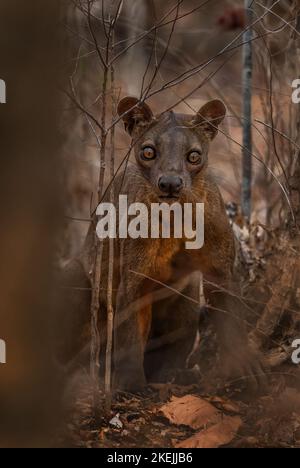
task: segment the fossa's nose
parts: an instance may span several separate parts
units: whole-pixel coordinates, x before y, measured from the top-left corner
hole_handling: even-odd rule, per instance
[[[167,175],[169,176],[163,176],[159,178],[158,184],[160,191],[165,194],[170,196],[174,195],[178,195],[180,191],[183,187],[183,180],[181,177],[177,176],[173,176]]]

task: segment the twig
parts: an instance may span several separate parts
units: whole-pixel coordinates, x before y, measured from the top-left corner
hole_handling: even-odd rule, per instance
[[[112,363],[113,341],[114,320],[113,297],[114,266],[114,239],[110,237],[109,242],[108,278],[107,293],[107,343],[106,354],[105,377],[105,388],[106,402],[105,400],[106,411],[109,412],[111,408],[112,400],[112,391],[111,387],[112,377]],[[117,112],[117,100],[115,92],[115,75],[113,66],[111,66],[111,82],[112,104],[112,119],[114,119]],[[110,170],[110,177],[112,181],[114,177],[115,155],[115,127],[113,127],[111,131],[111,147]],[[110,202],[114,203],[114,186],[112,183],[110,190]],[[112,42],[114,39],[114,34],[112,34]],[[113,41],[112,45],[111,54],[113,51]]]
[[[242,162],[242,196],[241,205],[243,214],[250,223],[252,207],[251,209],[252,189],[252,159],[251,155],[252,151],[252,128],[251,124],[252,116],[252,90],[251,86],[252,82],[252,71],[253,67],[252,60],[252,38],[253,30],[250,26],[246,31],[244,37],[245,43],[243,47],[243,139]],[[245,8],[247,15],[248,22],[250,25],[253,21],[253,15],[251,7],[251,0],[245,0]]]

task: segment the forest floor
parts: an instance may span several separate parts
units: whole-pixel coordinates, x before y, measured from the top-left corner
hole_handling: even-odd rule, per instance
[[[73,447],[100,448],[216,448],[221,447],[244,448],[300,448],[300,403],[298,381],[289,365],[289,368],[283,368],[270,376],[270,386],[265,395],[247,396],[239,386],[225,388],[213,395],[203,393],[198,385],[180,386],[173,384],[152,385],[142,394],[132,395],[120,393],[116,396],[110,413],[101,415],[96,423],[92,411],[92,391],[85,383],[77,397],[71,410],[67,430],[67,438],[63,437],[63,444]]]
[[[300,448],[300,380],[299,367],[292,363],[290,343],[299,335],[300,326],[298,296],[294,294],[294,276],[299,270],[299,237],[287,238],[273,235],[262,246],[256,233],[250,233],[242,248],[248,259],[250,278],[256,285],[254,290],[249,287],[250,296],[259,304],[261,299],[263,305],[254,316],[252,306],[250,316],[254,317],[253,330],[263,330],[263,336],[269,338],[260,343],[263,354],[270,364],[266,372],[268,379],[267,387],[251,394],[245,377],[226,384],[220,377],[217,344],[210,328],[201,330],[202,343],[190,360],[190,368],[198,371],[187,381],[185,371],[175,377],[172,383],[151,385],[141,394],[134,395],[119,393],[114,396],[112,408],[108,413],[103,410],[105,401],[104,394],[99,393],[99,413],[96,419],[93,410],[93,393],[88,374],[81,372],[73,378],[65,397],[68,403],[67,426],[63,432],[60,443],[65,446],[95,448],[215,448],[221,447],[244,448]],[[181,385],[186,381],[198,383],[190,385]]]

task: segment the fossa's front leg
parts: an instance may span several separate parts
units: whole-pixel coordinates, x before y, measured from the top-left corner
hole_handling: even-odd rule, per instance
[[[127,273],[122,280],[117,296],[114,344],[115,386],[116,390],[123,390],[132,392],[140,390],[147,385],[144,370],[144,356],[146,343],[150,332],[152,311],[151,296],[146,294],[143,298],[143,280],[138,279],[133,273]]]

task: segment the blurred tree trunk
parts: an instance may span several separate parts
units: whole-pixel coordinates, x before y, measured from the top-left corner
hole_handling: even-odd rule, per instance
[[[7,87],[7,103],[0,106],[0,140],[2,165],[0,176],[1,211],[0,276],[0,338],[5,340],[7,345],[7,364],[0,366],[0,447],[49,446],[58,422],[60,389],[59,378],[52,360],[50,327],[53,310],[53,283],[52,268],[61,211],[59,178],[61,173],[59,157],[60,141],[56,127],[59,121],[60,103],[55,88],[60,68],[59,56],[61,49],[58,39],[59,1],[55,0],[49,2],[2,0],[0,4],[0,33],[1,79],[5,80]]]

